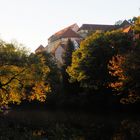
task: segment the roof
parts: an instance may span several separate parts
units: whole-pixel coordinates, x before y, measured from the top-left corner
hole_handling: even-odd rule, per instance
[[[55,35],[60,35],[66,31],[67,29],[71,29],[78,24],[75,24],[77,23],[73,24],[59,31],[54,34]]]
[[[79,26],[76,24],[77,23],[73,24],[59,31],[52,35],[49,39],[54,36],[61,37],[68,29],[72,29],[71,30],[76,26]],[[73,32],[74,32],[75,31],[73,31]]]
[[[120,26],[123,27],[130,26],[131,24],[126,20],[124,20]]]
[[[131,30],[131,26],[127,26],[129,27],[124,28],[123,32],[126,33],[130,32]]]
[[[99,30],[104,30],[104,31],[113,29],[117,26],[113,25],[107,25],[93,24],[83,24],[80,28],[79,30],[92,30],[90,31]]]
[[[80,38],[82,37],[71,29],[69,28],[61,34],[60,37],[67,38],[71,38],[72,37],[76,38]]]
[[[36,54],[38,52],[44,51],[45,49],[46,48],[42,45],[41,45],[35,50]]]

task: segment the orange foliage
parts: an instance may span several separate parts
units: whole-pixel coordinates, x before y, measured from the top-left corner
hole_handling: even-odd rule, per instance
[[[112,76],[117,77],[117,80],[116,81],[109,84],[109,86],[115,89],[115,90],[119,90],[123,87],[124,83],[124,80],[128,79],[127,78],[124,74],[122,67],[122,65],[125,61],[125,57],[120,55],[115,55],[117,56],[112,57],[112,59],[109,63],[108,65],[109,71],[109,72]]]

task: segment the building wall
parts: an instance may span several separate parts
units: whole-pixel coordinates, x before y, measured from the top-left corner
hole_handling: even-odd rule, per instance
[[[63,63],[63,61],[62,56],[65,50],[60,46],[56,49],[55,53],[55,57],[62,65]]]
[[[87,37],[88,33],[89,33],[88,30],[80,30],[79,29],[78,34],[84,38]]]
[[[60,39],[57,37],[58,36],[52,35],[48,40],[48,44],[50,44]]]
[[[72,28],[71,29],[76,32],[79,30],[79,27],[76,23],[75,26]]]
[[[76,49],[80,46],[77,45],[80,45],[76,42],[81,42],[79,41],[83,39],[81,38],[74,38],[76,37],[68,38],[59,38],[54,35],[52,36],[48,39],[48,44],[46,48],[45,49],[48,53],[52,53],[54,54],[56,59],[62,64],[63,64],[63,61],[62,56],[65,50],[64,49],[61,45],[62,44],[66,45],[69,39],[71,39],[71,40],[74,44],[75,45],[75,49]],[[72,27],[71,28],[72,30],[76,32],[80,29],[79,28],[77,24],[76,24]]]
[[[59,40],[56,41],[48,44],[47,49],[48,53],[52,52],[61,42],[60,38]]]
[[[47,50],[49,53],[53,51],[59,44],[67,44],[68,40],[71,39],[72,42],[76,42],[75,41],[79,42],[82,38],[80,39],[81,38],[62,38],[54,42],[48,44],[47,49]]]
[[[54,35],[51,36],[48,40],[48,44],[50,44],[60,39],[59,37],[54,34]],[[72,27],[71,28],[72,30],[76,32],[79,30],[79,26],[76,24]]]

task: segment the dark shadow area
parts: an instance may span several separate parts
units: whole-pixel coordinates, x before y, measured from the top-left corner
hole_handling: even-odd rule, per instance
[[[47,111],[42,109],[38,110],[17,110],[17,109],[12,111],[6,112],[2,112],[4,113],[0,115],[0,139],[3,140],[139,140],[140,138],[140,120],[139,116],[130,114],[121,114],[117,113],[107,114],[91,113],[87,112],[61,111]]]

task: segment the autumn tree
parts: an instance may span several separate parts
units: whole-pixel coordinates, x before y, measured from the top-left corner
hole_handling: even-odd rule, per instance
[[[122,81],[124,81],[128,78],[124,75],[124,71],[122,67],[122,66],[124,63],[126,59],[125,56],[119,55],[115,55],[117,56],[113,56],[111,60],[109,62],[108,66],[109,72],[114,79],[109,85],[111,87],[117,91],[123,91],[122,87],[124,86],[124,82]]]
[[[131,40],[132,44],[131,42],[132,47],[126,51],[124,52],[119,52],[117,55],[113,56],[108,65],[109,71],[110,74],[114,77],[114,81],[113,81],[108,85],[111,86],[116,92],[116,93],[122,96],[121,102],[125,104],[132,103],[134,103],[140,100],[139,89],[139,83],[140,79],[139,74],[140,56],[139,58],[140,48],[140,44],[139,40]],[[135,34],[133,34],[134,36],[139,33],[140,29],[139,17],[135,20],[133,28]],[[126,46],[128,46],[127,44]]]
[[[111,77],[110,78],[109,72],[107,66],[109,61],[112,57],[113,55],[118,53],[119,52],[125,52],[131,46],[131,42],[128,35],[125,34],[120,31],[111,31],[113,32],[101,33],[96,33],[90,36],[83,41],[81,43],[80,48],[73,53],[72,60],[72,64],[67,69],[67,71],[71,78],[69,79],[72,81],[76,81],[80,82],[82,87],[89,88],[96,90],[101,88],[102,87],[106,87],[108,82],[109,82]]]
[[[140,101],[140,97],[139,93],[140,87],[140,57],[139,55],[140,51],[140,47],[138,44],[135,49],[134,47],[134,50],[122,56],[120,55],[114,56],[110,62],[108,67],[109,67],[110,74],[115,77],[115,78],[114,82],[111,82],[110,85],[113,89],[117,91],[117,94],[121,94],[122,97],[120,101],[122,102],[120,103],[127,104],[134,103]]]
[[[50,83],[46,80],[50,72],[50,68],[49,67],[46,63],[46,58],[42,55],[37,55],[33,54],[29,55],[30,54],[26,52],[24,48],[19,48],[13,44],[8,44],[2,41],[1,40],[0,49],[0,101],[1,105],[3,104],[7,104],[10,102],[15,103],[19,103],[23,100],[34,100],[45,101],[47,96],[47,93],[50,93],[51,89]]]
[[[41,55],[31,54],[29,57],[29,66],[28,64],[29,68],[26,71],[24,78],[25,77],[24,89],[23,89],[26,96],[25,100],[26,99],[33,100],[37,100],[41,102],[43,102],[45,101],[47,97],[47,93],[49,93],[51,92],[51,88],[50,83],[46,80],[50,72],[50,69],[48,65],[46,65],[46,60],[44,56],[40,54]]]
[[[6,42],[2,41],[0,43],[0,101],[1,104],[5,104],[10,101],[15,102],[20,102],[21,98],[22,98],[22,94],[20,93],[19,92],[22,87],[22,80],[20,77],[21,75],[25,73],[26,68],[25,68],[27,64],[27,54],[25,50],[24,52],[24,48],[17,48],[12,44],[4,43]]]
[[[40,58],[43,57],[44,61],[44,65],[49,67],[50,70],[49,71],[48,75],[45,76],[45,80],[47,84],[48,83],[51,87],[51,93],[54,93],[52,94],[59,92],[61,85],[60,87],[61,83],[61,74],[60,70],[57,65],[57,61],[56,59],[53,55],[46,52],[42,52],[35,55]]]

